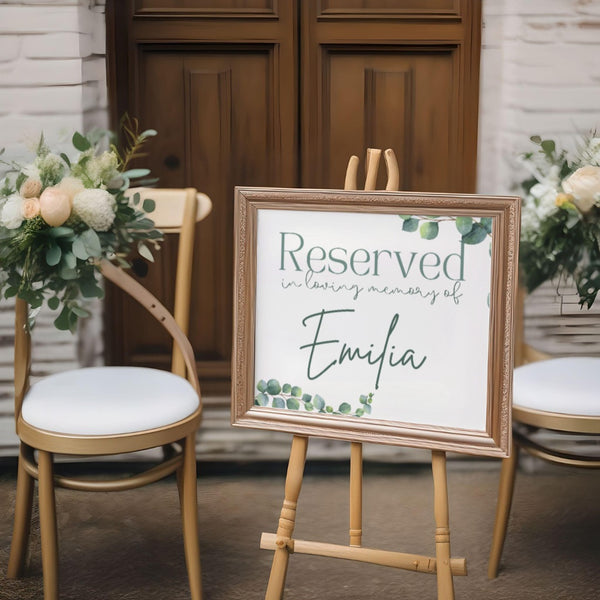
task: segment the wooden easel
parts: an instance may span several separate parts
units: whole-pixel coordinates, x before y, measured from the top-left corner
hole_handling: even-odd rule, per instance
[[[285,494],[276,534],[262,533],[260,548],[275,550],[265,600],[282,600],[290,553],[324,556],[364,562],[437,575],[438,600],[454,600],[453,575],[467,575],[465,558],[450,558],[450,539],[446,463],[446,452],[432,450],[432,467],[434,487],[435,544],[436,550],[435,557],[374,549],[362,547],[362,443],[351,441],[350,474],[350,499],[349,546],[310,541],[296,540],[292,538],[294,530],[298,497],[301,489],[309,437],[294,434],[292,443],[285,484]],[[368,149],[366,159],[366,173],[365,190],[374,190],[381,154],[380,149]],[[388,175],[386,190],[397,191],[399,184],[399,169],[393,150],[388,149],[383,153]],[[348,162],[344,190],[355,190],[357,186],[358,157],[352,156]]]

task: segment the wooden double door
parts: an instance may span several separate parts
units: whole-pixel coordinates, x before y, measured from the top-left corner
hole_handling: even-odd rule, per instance
[[[367,147],[394,148],[401,170],[401,190],[471,192],[475,187],[481,4],[476,0],[109,0],[107,5],[107,43],[110,107],[114,124],[125,111],[159,132],[143,162],[160,178],[160,187],[192,186],[209,195],[215,205],[212,214],[198,226],[190,332],[205,393],[225,393],[229,388],[232,331],[233,203],[235,185],[338,188],[343,185],[346,163],[351,154],[363,155]],[[110,294],[107,301],[106,351],[108,363],[168,366],[168,341],[149,319],[118,294]],[[169,304],[173,293],[170,274],[177,253],[174,243],[166,243],[156,264],[151,267],[144,282]]]

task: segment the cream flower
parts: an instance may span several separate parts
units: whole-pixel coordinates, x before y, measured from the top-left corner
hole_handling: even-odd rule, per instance
[[[69,197],[71,204],[75,195],[81,191],[85,189],[83,182],[79,179],[75,177],[64,177],[60,182],[56,187],[57,187],[66,193]]]
[[[535,200],[540,220],[544,219],[553,213],[557,211],[556,201],[558,190],[550,184],[544,183],[538,183],[530,188],[530,194]]]
[[[69,217],[71,213],[71,204],[68,194],[57,187],[48,187],[42,193],[40,197],[40,213],[45,222],[52,227],[57,227],[62,225]]]
[[[587,165],[578,169],[569,177],[562,184],[564,191],[574,197],[573,201],[582,214],[587,214],[600,198],[600,167]]]
[[[96,231],[108,231],[113,223],[115,216],[114,200],[111,194],[105,190],[97,189],[85,189],[77,194],[73,200],[73,214],[78,217],[87,225]]]
[[[521,233],[524,239],[528,239],[537,233],[540,225],[540,219],[535,205],[530,196],[524,200],[521,212]]]
[[[14,194],[9,196],[3,206],[0,216],[0,224],[8,229],[16,229],[21,226],[23,219],[23,206],[24,200],[19,194]]]
[[[28,177],[34,179],[41,179],[40,175],[40,171],[38,167],[34,164],[29,164],[24,167],[23,166],[22,172]]]
[[[30,177],[25,180],[25,181],[21,186],[20,190],[20,195],[24,198],[38,198],[42,190],[42,182],[38,179]]]
[[[30,219],[35,217],[40,214],[40,202],[38,198],[26,198],[22,206],[22,214],[25,219]]]

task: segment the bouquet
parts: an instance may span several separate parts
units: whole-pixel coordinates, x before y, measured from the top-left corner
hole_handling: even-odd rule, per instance
[[[521,183],[524,193],[522,212],[520,255],[521,277],[529,293],[547,280],[571,277],[576,286],[580,305],[591,308],[600,288],[600,138],[593,134],[581,141],[572,157],[564,150],[558,150],[554,141],[534,136],[530,139],[538,148],[521,156],[522,161],[531,176]]]
[[[154,210],[154,202],[146,199],[140,208],[139,193],[129,199],[126,194],[131,179],[148,177],[148,169],[128,169],[130,161],[142,155],[139,150],[147,139],[157,133],[151,129],[139,133],[137,121],[126,118],[120,123],[128,146],[120,152],[114,144],[106,145],[113,135],[106,131],[95,131],[85,136],[77,132],[72,136],[72,143],[78,155],[71,159],[66,153],[54,154],[41,135],[32,163],[24,165],[4,162],[9,168],[8,174],[0,184],[0,292],[6,298],[17,296],[29,303],[33,314],[46,302],[51,310],[61,309],[54,322],[57,329],[74,331],[79,317],[90,316],[85,307],[85,299],[103,297],[103,289],[98,280],[100,258],[107,258],[129,267],[128,257],[134,246],[148,261],[153,259],[147,243],[155,245],[163,237],[146,214]],[[150,179],[137,184],[148,184]]]

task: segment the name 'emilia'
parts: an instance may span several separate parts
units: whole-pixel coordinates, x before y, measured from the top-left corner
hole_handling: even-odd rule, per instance
[[[395,345],[390,345],[390,340],[399,320],[398,313],[394,314],[390,322],[381,351],[377,353],[374,344],[369,344],[369,349],[354,348],[338,339],[321,339],[321,330],[324,320],[332,315],[344,313],[355,313],[354,309],[323,310],[306,316],[302,321],[302,326],[307,327],[310,322],[316,324],[312,342],[301,346],[300,349],[309,349],[309,356],[307,366],[307,377],[311,380],[317,379],[336,365],[341,366],[344,361],[364,360],[370,365],[377,368],[377,373],[374,388],[378,390],[384,364],[392,367],[403,366],[409,366],[415,369],[421,368],[428,357],[424,356],[420,359],[415,359],[415,351],[411,349],[406,349],[399,358]],[[341,350],[336,353],[341,343]]]

